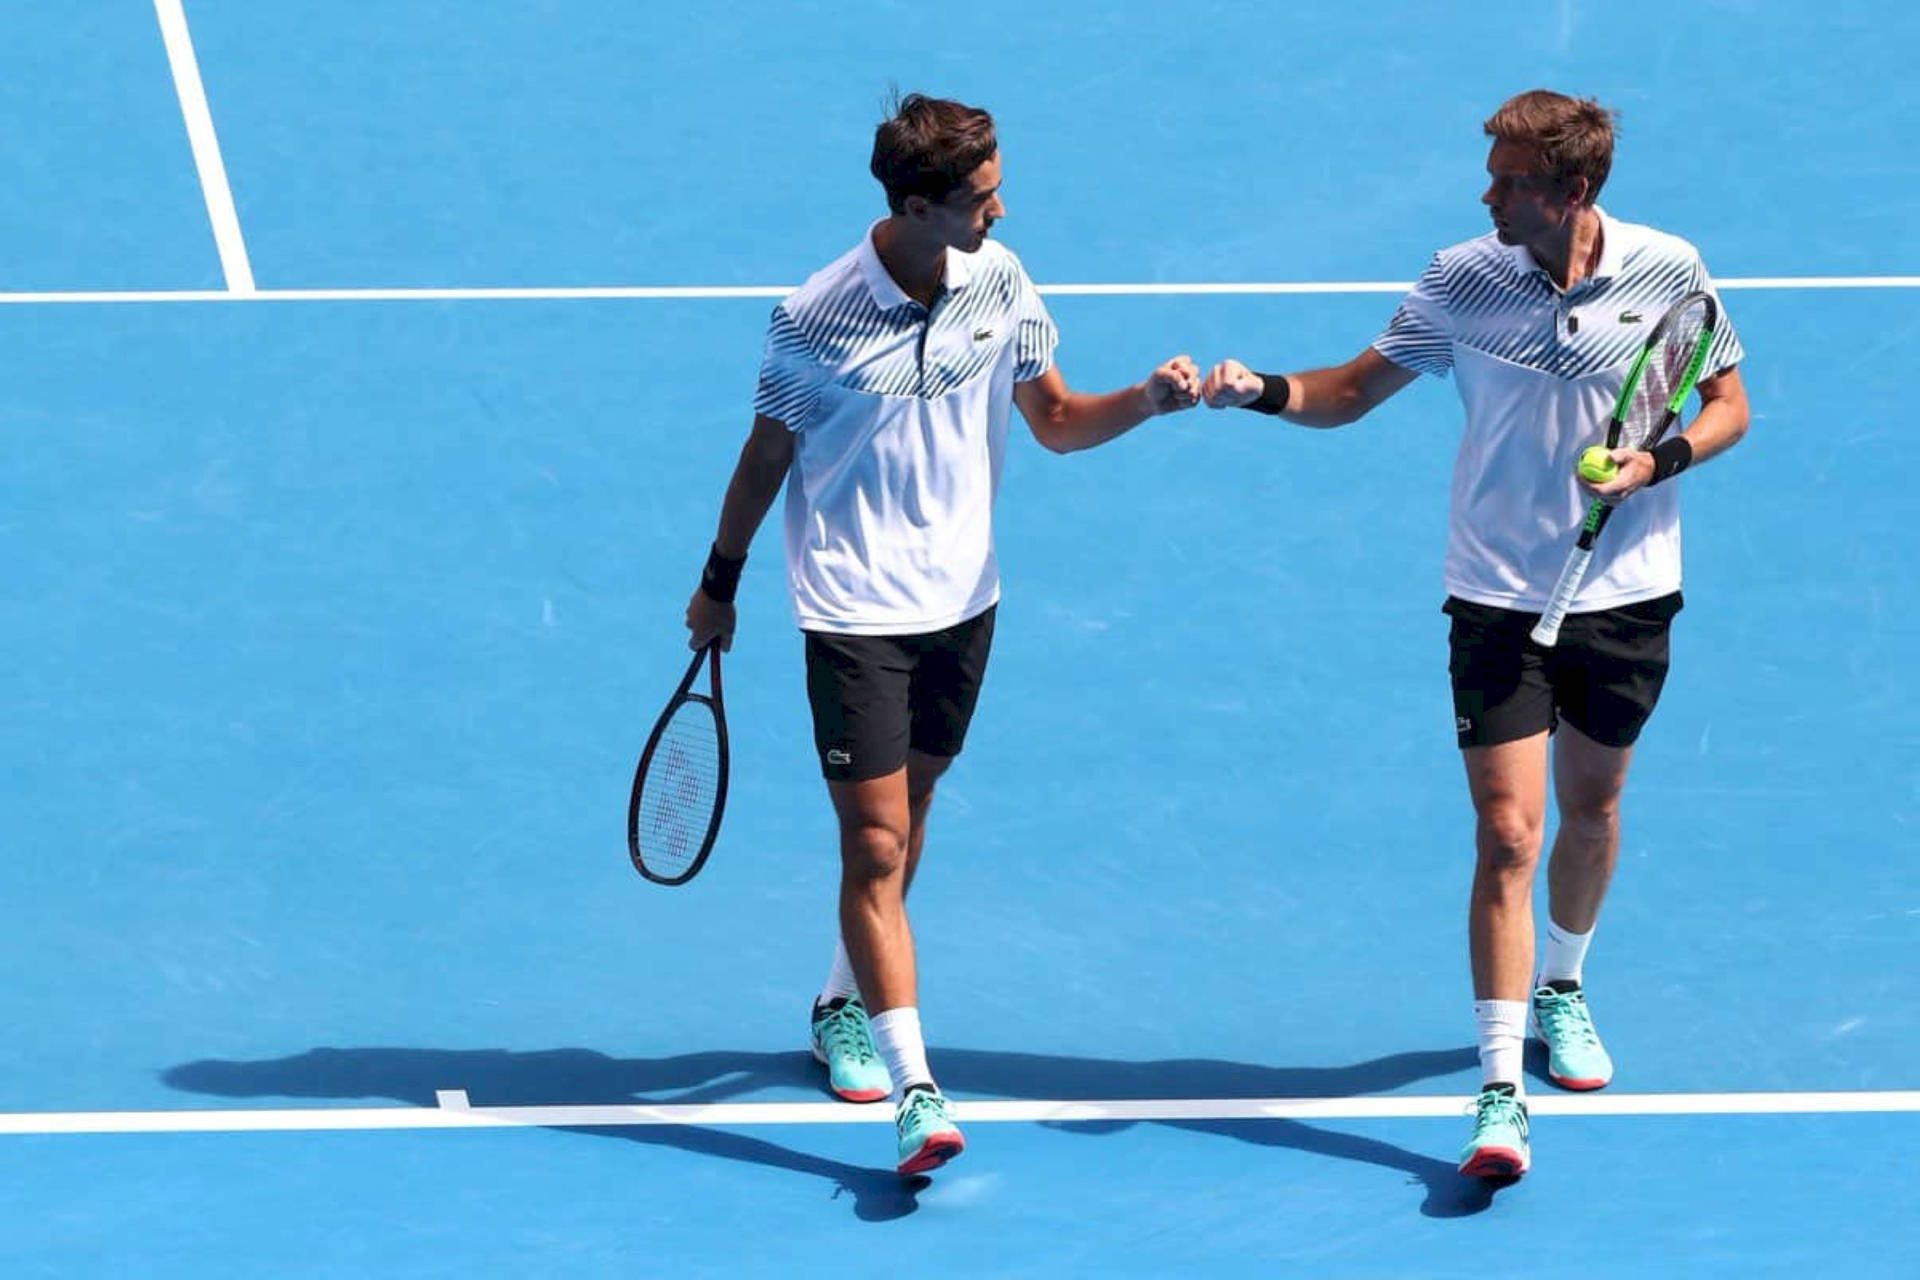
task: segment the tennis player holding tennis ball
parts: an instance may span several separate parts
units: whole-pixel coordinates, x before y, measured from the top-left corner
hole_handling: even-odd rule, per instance
[[[785,483],[787,576],[804,645],[816,748],[840,828],[839,950],[812,1014],[812,1044],[836,1095],[855,1101],[895,1097],[899,1172],[918,1175],[958,1155],[965,1144],[929,1068],[919,1021],[914,943],[903,901],[921,857],[935,784],[961,750],[988,659],[1000,586],[992,535],[992,509],[1014,406],[1043,447],[1065,453],[1107,443],[1152,416],[1196,405],[1200,371],[1185,355],[1160,364],[1142,383],[1104,395],[1072,392],[1054,363],[1055,325],[1017,258],[988,237],[1005,210],[999,193],[1002,167],[992,119],[985,110],[911,94],[877,130],[870,169],[885,189],[889,215],[773,311],[755,404],[756,418],[725,495],[713,552],[685,616],[694,648],[735,631],[734,595],[750,540]]]
[[[1549,1049],[1549,1077],[1567,1089],[1600,1089],[1614,1074],[1584,998],[1583,962],[1619,851],[1621,801],[1634,745],[1667,676],[1670,623],[1683,602],[1675,475],[1734,445],[1748,429],[1749,410],[1737,366],[1744,353],[1729,322],[1717,328],[1697,385],[1700,407],[1692,423],[1646,450],[1613,449],[1605,467],[1575,474],[1583,450],[1599,443],[1629,368],[1671,302],[1712,285],[1696,251],[1682,239],[1608,216],[1595,202],[1612,165],[1613,114],[1596,103],[1541,90],[1513,97],[1483,125],[1492,142],[1483,197],[1494,231],[1436,254],[1379,339],[1345,365],[1282,376],[1257,374],[1232,359],[1213,368],[1202,390],[1209,406],[1259,409],[1307,427],[1335,427],[1358,419],[1423,374],[1455,374],[1466,422],[1454,470],[1445,575],[1457,737],[1476,818],[1476,865],[1469,907],[1469,943],[1484,1084],[1460,1167],[1471,1176],[1518,1177],[1531,1163],[1521,1054],[1529,1018]],[[1587,505],[1596,496],[1615,506],[1553,650],[1528,638],[1562,569]],[[1561,815],[1548,866],[1550,920],[1537,971],[1531,894],[1543,842],[1549,777]]]
[[[1583,451],[1576,471],[1581,478],[1595,485],[1605,484],[1618,474],[1618,465],[1611,455],[1611,451],[1602,446],[1593,446]]]

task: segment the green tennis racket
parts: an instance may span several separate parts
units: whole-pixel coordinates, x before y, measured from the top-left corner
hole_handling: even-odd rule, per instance
[[[1705,291],[1687,293],[1665,312],[1636,357],[1617,398],[1607,426],[1606,447],[1650,450],[1678,419],[1699,378],[1714,339],[1719,307],[1715,298]],[[1540,620],[1531,631],[1531,638],[1542,647],[1552,647],[1585,577],[1596,541],[1613,511],[1612,505],[1598,498],[1591,503]]]

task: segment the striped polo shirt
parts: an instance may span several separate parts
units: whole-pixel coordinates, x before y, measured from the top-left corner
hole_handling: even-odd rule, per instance
[[[1699,254],[1683,239],[1601,214],[1602,257],[1593,275],[1563,292],[1523,246],[1505,246],[1491,233],[1436,253],[1373,347],[1398,366],[1443,377],[1452,371],[1465,411],[1465,426],[1453,473],[1445,584],[1448,594],[1479,604],[1530,612],[1543,610],[1589,500],[1574,475],[1581,450],[1604,441],[1607,419],[1635,355],[1667,306],[1689,291],[1713,289]],[[1658,597],[1679,589],[1682,580],[1678,485],[1668,484],[1638,492],[1618,507],[1599,543],[1572,610],[1593,612]],[[1724,309],[1702,378],[1736,366],[1745,354]]]
[[[909,298],[888,273],[874,250],[871,228],[859,245],[819,272],[773,310],[755,401],[755,412],[783,423],[795,436],[794,462],[787,481],[784,532],[793,610],[801,629],[860,635],[920,634],[973,618],[998,601],[1000,586],[990,518],[1002,468],[1015,386],[1050,369],[1058,332],[1017,257],[991,239],[973,254],[947,250],[942,289],[930,309]]]

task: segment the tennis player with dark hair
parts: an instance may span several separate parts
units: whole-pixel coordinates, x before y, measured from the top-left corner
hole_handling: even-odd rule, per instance
[[[1101,395],[1072,392],[1053,361],[1057,330],[1017,257],[988,238],[1004,211],[995,123],[985,110],[911,94],[877,130],[870,169],[885,189],[889,215],[773,311],[755,401],[755,421],[727,488],[709,561],[685,615],[692,645],[732,641],[735,590],[751,540],[784,483],[787,578],[804,645],[816,750],[840,827],[839,949],[812,1013],[812,1044],[838,1097],[861,1101],[895,1097],[901,1173],[922,1173],[957,1155],[965,1144],[928,1066],[917,1006],[915,950],[904,901],[922,855],[935,784],[961,750],[986,667],[1000,592],[991,516],[1014,406],[1042,446],[1061,453],[1100,446],[1153,416],[1197,404],[1200,371],[1185,355],[1165,362],[1136,386]]]
[[[1668,674],[1670,623],[1682,606],[1677,474],[1733,446],[1747,431],[1750,413],[1737,366],[1744,353],[1730,324],[1720,324],[1698,383],[1700,411],[1685,431],[1645,450],[1613,449],[1617,475],[1597,485],[1575,475],[1578,454],[1598,442],[1636,354],[1667,307],[1691,291],[1713,289],[1697,251],[1684,240],[1611,217],[1595,203],[1612,165],[1614,114],[1596,103],[1542,90],[1510,99],[1482,126],[1492,141],[1485,194],[1493,232],[1438,252],[1377,340],[1345,365],[1286,375],[1261,375],[1230,359],[1211,370],[1202,392],[1210,407],[1252,407],[1309,428],[1355,422],[1422,374],[1454,375],[1466,418],[1454,472],[1445,577],[1456,729],[1476,819],[1476,865],[1469,907],[1469,942],[1483,1077],[1473,1136],[1460,1158],[1464,1173],[1514,1178],[1531,1164],[1521,1055],[1529,1019],[1549,1051],[1549,1077],[1566,1089],[1599,1089],[1614,1074],[1584,997],[1583,962],[1619,852],[1621,801],[1633,748]],[[1555,648],[1529,640],[1593,496],[1615,507]],[[1548,865],[1549,920],[1536,971],[1532,891],[1544,836],[1549,777],[1561,816]]]

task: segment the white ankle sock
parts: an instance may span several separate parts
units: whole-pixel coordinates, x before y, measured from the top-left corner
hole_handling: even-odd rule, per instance
[[[930,1084],[934,1081],[928,1066],[917,1007],[905,1006],[886,1010],[869,1018],[876,1047],[886,1063],[893,1086],[893,1097],[897,1100],[910,1085]]]
[[[1497,1082],[1512,1084],[1518,1096],[1524,1096],[1523,1050],[1529,1006],[1527,1001],[1499,1000],[1475,1000],[1473,1008],[1478,1031],[1479,1054],[1483,1073],[1483,1083],[1489,1084]]]
[[[834,957],[830,971],[817,1002],[825,1005],[835,999],[859,997],[859,989],[843,942],[837,941]]]
[[[1583,934],[1564,929],[1549,918],[1542,955],[1538,986],[1556,980],[1581,981],[1584,959],[1593,936],[1592,929]]]

